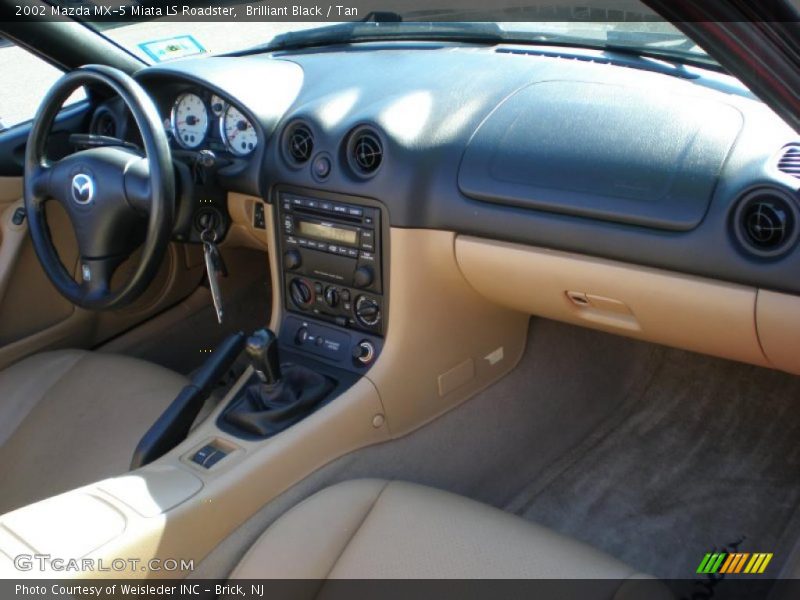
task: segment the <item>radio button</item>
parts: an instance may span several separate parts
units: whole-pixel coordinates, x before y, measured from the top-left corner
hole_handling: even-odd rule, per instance
[[[295,249],[288,249],[284,254],[283,261],[284,269],[289,270],[294,270],[300,267],[302,260],[300,253]]]
[[[309,245],[309,241],[305,239],[301,238],[298,241],[299,245],[303,247],[308,247]]]
[[[345,256],[349,255],[348,254],[348,248],[341,246],[338,249],[338,254]]]
[[[347,207],[342,205],[334,205],[332,210],[336,213],[341,214],[347,214]]]
[[[353,286],[360,288],[365,288],[372,284],[374,277],[374,273],[371,267],[362,265],[355,270],[353,278]]]
[[[333,206],[332,202],[322,201],[319,206],[320,209],[325,211],[332,212],[333,210]]]
[[[363,214],[363,209],[358,207],[348,207],[348,214],[354,216],[362,216]]]
[[[287,236],[285,239],[288,244],[296,245],[298,242],[296,238],[292,236]]]
[[[359,253],[360,259],[370,261],[374,261],[374,254],[370,252],[363,251]]]
[[[372,242],[371,241],[367,241],[362,238],[361,245],[360,243],[360,248],[363,250],[374,251],[374,246]]]
[[[358,250],[354,248],[347,248],[347,256],[354,258],[358,258]]]

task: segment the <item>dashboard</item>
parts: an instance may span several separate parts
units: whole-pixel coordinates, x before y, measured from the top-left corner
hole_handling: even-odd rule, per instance
[[[211,150],[219,159],[213,177],[221,190],[251,194],[274,204],[279,185],[377,200],[385,207],[390,227],[441,229],[480,237],[575,252],[774,290],[800,293],[800,252],[796,251],[800,219],[797,200],[800,150],[796,134],[735,79],[718,73],[648,60],[560,48],[395,42],[246,56],[191,59],[145,68],[136,76],[157,102],[178,153]]]

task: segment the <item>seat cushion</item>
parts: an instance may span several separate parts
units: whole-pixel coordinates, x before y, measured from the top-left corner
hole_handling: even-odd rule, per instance
[[[134,449],[142,436],[188,381],[183,376],[153,364],[129,357],[76,350],[64,350],[34,355],[0,372],[0,478],[5,484],[0,492],[0,514],[67,490],[128,471]]]
[[[650,598],[671,597],[659,581],[642,581],[645,576],[606,554],[506,512],[445,492],[409,483],[374,480],[357,480],[336,485],[314,495],[289,511],[269,528],[242,559],[232,574],[232,578],[341,579],[384,578],[395,579],[546,578],[607,579],[613,589],[598,597],[624,597],[632,588],[652,587]]]

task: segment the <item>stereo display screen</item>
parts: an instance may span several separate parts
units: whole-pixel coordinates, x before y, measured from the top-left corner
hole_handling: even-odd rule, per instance
[[[317,239],[351,245],[357,245],[357,231],[349,229],[339,228],[318,223],[300,220],[299,225],[300,233]]]

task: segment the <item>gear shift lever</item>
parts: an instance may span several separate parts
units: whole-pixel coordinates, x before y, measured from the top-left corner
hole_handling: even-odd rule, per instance
[[[310,414],[330,393],[335,387],[336,381],[327,376],[301,364],[287,363],[281,370],[277,336],[269,329],[259,329],[247,339],[245,349],[252,365],[260,381],[247,384],[223,413],[222,419],[236,430],[250,436],[265,438],[284,430]]]
[[[262,382],[270,386],[274,386],[281,380],[282,376],[280,365],[278,342],[276,335],[268,329],[261,329],[254,332],[246,341],[246,351],[252,365]]]

